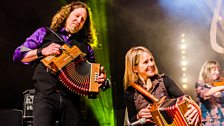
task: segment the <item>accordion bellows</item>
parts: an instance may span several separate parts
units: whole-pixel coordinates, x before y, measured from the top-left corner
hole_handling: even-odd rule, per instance
[[[44,65],[48,71],[58,76],[58,78],[67,89],[75,93],[80,95],[85,96],[93,97],[99,93],[99,84],[96,80],[99,75],[100,69],[100,64],[96,63],[90,63],[84,58],[85,54],[81,52],[79,48],[76,46],[74,46],[70,48],[66,45],[62,45],[62,49],[63,47],[62,54],[58,56],[48,56],[42,59],[41,61]]]
[[[132,83],[131,86],[153,101],[153,103],[151,107],[150,112],[152,114],[153,120],[158,126],[201,126],[201,124],[202,120],[200,107],[194,101],[190,96],[186,95],[177,98],[171,99],[167,99],[166,96],[165,96],[160,99],[158,99],[142,87],[139,85],[135,83]],[[192,125],[190,125],[184,115],[188,110],[188,105],[190,104],[195,107],[199,116],[198,119],[198,123],[196,123]]]
[[[66,87],[73,92],[77,93],[77,94],[86,96],[87,95],[95,95],[92,93],[98,93],[99,91],[99,85],[96,81],[96,78],[98,75],[97,69],[98,71],[100,66],[97,64],[90,63],[80,60],[79,61],[73,62],[71,62],[64,67],[60,71],[59,75],[59,79],[64,85]],[[92,73],[96,73],[97,74],[92,74]]]
[[[162,99],[161,99],[159,104],[153,104],[151,109],[150,110],[151,113],[153,117],[153,119],[156,123],[157,125],[162,126],[196,126],[200,126],[200,124],[195,124],[191,125],[189,124],[184,116],[184,115],[188,110],[188,106],[190,103],[191,105],[193,101],[190,96],[184,95],[184,96],[176,98],[177,99],[166,99],[165,97]]]

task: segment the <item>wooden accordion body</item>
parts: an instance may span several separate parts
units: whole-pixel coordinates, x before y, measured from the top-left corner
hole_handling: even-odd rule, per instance
[[[166,96],[163,97],[159,100],[152,95],[152,94],[147,91],[142,87],[139,85],[135,83],[132,83],[131,86],[153,101],[153,103],[151,107],[150,112],[152,114],[153,120],[156,124],[158,126],[201,126],[201,124],[202,120],[200,107],[192,100],[190,96],[186,95],[173,99],[167,99]],[[184,116],[184,115],[188,110],[188,106],[189,104],[193,105],[196,109],[199,116],[199,122],[196,124],[190,125],[187,121],[187,120]]]
[[[150,111],[153,117],[153,119],[158,126],[191,126],[190,124],[189,124],[184,116],[184,115],[188,110],[188,105],[192,103],[194,101],[190,98],[191,97],[186,95],[184,96],[173,99],[166,99],[166,97],[162,98],[158,103],[154,103],[151,108]],[[196,124],[192,125],[193,126],[196,126],[194,125]]]
[[[62,51],[61,55],[57,56],[52,55],[44,58],[41,61],[46,68],[48,72],[50,72],[57,76],[59,80],[66,88],[75,93],[84,96],[94,97],[100,92],[99,88],[99,84],[96,80],[99,75],[100,69],[100,64],[96,63],[90,63],[84,58],[85,54],[85,53],[81,52],[80,49],[76,46],[68,47],[65,43],[62,47]]]

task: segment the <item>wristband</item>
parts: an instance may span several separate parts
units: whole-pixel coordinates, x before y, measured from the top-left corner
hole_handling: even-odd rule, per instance
[[[43,56],[42,52],[43,48],[38,48],[37,50],[37,54],[38,58]]]

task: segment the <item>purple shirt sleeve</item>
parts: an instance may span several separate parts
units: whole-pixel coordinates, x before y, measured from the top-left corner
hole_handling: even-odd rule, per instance
[[[46,35],[46,29],[43,27],[38,29],[29,37],[28,37],[24,43],[16,48],[13,56],[13,61],[16,62],[22,62],[20,61],[24,58],[28,51],[32,50],[37,48],[42,44],[44,36]]]
[[[88,47],[88,53],[87,57],[88,61],[93,63],[94,61],[95,63],[95,59],[94,52],[90,45]]]
[[[44,38],[47,32],[47,29],[43,27],[42,27],[38,29],[31,35],[31,36],[27,38],[25,42],[21,45],[17,47],[14,53],[13,57],[13,61],[16,62],[21,62],[21,60],[25,57],[28,52],[28,51],[38,48],[42,45],[43,41]],[[91,62],[95,62],[94,52],[90,45],[88,45],[88,49],[87,60]],[[61,34],[66,43],[69,43],[68,36],[64,34]],[[26,64],[30,64],[28,63],[23,63]],[[63,28],[62,30],[64,30]]]

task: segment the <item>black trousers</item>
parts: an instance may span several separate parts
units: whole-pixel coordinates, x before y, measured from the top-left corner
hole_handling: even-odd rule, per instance
[[[79,96],[73,97],[63,95],[59,92],[54,91],[56,92],[49,95],[44,94],[40,92],[36,92],[34,96],[33,111],[33,126],[55,126],[56,121],[59,121],[59,126],[80,126],[81,124],[81,109],[80,98]]]

